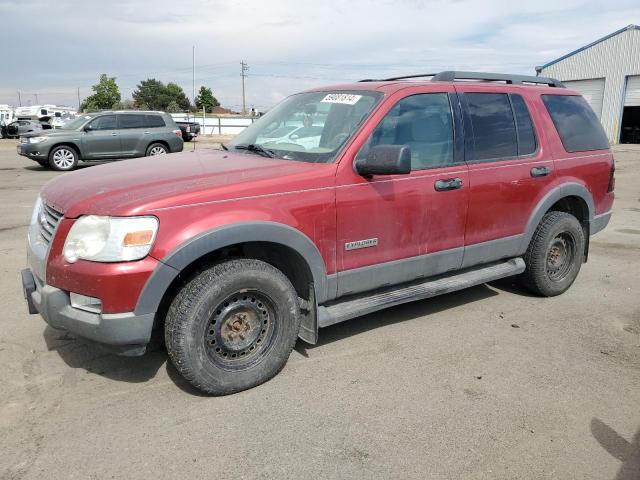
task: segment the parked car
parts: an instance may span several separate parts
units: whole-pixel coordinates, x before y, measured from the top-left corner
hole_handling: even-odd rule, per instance
[[[109,160],[145,156],[152,156],[183,151],[183,143],[180,130],[170,116],[161,112],[117,111],[119,112],[104,112],[82,115],[61,127],[42,134],[23,135],[17,149],[18,153],[42,165],[61,171],[74,170],[80,160],[87,162]]]
[[[200,127],[199,123],[195,122],[180,121],[176,121],[176,123],[181,130],[182,134],[182,137],[185,142],[188,142],[195,138],[199,135],[200,131]]]
[[[549,78],[445,71],[429,81],[408,77],[315,89],[289,97],[217,151],[206,150],[86,169],[57,177],[41,189],[28,232],[28,266],[21,276],[29,313],[40,313],[49,325],[105,345],[125,355],[142,355],[154,331],[164,336],[169,356],[179,372],[194,386],[215,396],[240,391],[267,381],[281,370],[298,338],[315,344],[320,328],[382,309],[514,275],[533,294],[550,297],[567,291],[589,255],[589,237],[608,225],[614,199],[614,160],[600,122],[582,96]],[[256,142],[264,133],[321,110],[325,116],[319,144]]]
[[[30,133],[39,133],[44,129],[42,124],[40,122],[31,120],[17,120],[7,125],[6,130],[8,138],[18,138],[23,135]]]

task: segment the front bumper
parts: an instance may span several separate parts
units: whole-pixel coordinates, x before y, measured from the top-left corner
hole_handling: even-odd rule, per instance
[[[31,314],[39,313],[51,327],[67,331],[78,336],[106,346],[120,354],[132,356],[143,354],[150,339],[155,314],[137,315],[133,313],[124,313],[110,314],[89,312],[71,306],[69,293],[65,291],[49,285],[43,284],[28,268],[21,271],[23,290],[28,309]]]
[[[22,156],[35,160],[48,160],[49,146],[42,145],[42,143],[36,144],[22,143],[18,143],[17,147],[17,153]]]

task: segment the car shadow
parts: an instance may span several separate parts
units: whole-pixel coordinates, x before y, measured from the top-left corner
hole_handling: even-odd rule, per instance
[[[208,396],[188,383],[180,374],[169,360],[165,347],[157,337],[144,355],[137,357],[119,356],[91,342],[75,338],[70,334],[46,326],[43,335],[48,351],[55,351],[69,367],[83,369],[88,373],[99,375],[112,380],[131,383],[143,383],[153,379],[164,365],[168,376],[178,388],[189,394],[196,396]],[[299,340],[294,349],[303,356],[308,357],[307,351],[325,345],[372,330],[430,315],[452,308],[483,300],[499,294],[487,285],[481,285],[472,288],[436,297],[423,301],[418,301],[390,308],[345,322],[324,328],[320,332],[318,344],[311,346]]]
[[[622,462],[622,464],[613,480],[636,480],[640,479],[640,429],[637,430],[632,440],[628,441],[609,426],[599,419],[593,418],[590,425],[590,429],[593,436],[598,442],[609,454]]]
[[[303,356],[308,357],[307,351],[366,332],[391,325],[438,313],[445,310],[483,300],[498,295],[498,293],[485,284],[419,301],[410,302],[399,306],[389,308],[341,323],[322,328],[319,333],[319,339],[317,345],[310,345],[300,340],[296,343],[295,350]]]
[[[88,373],[96,374],[113,380],[131,383],[140,383],[148,381],[155,377],[158,371],[168,359],[166,351],[163,347],[157,346],[149,349],[143,356],[133,357],[119,356],[91,342],[78,339],[63,331],[57,330],[47,326],[43,334],[48,351],[56,351],[60,357],[70,368],[82,368]]]

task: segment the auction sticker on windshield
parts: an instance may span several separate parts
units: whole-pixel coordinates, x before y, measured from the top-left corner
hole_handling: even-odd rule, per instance
[[[321,103],[335,103],[351,105],[355,105],[362,97],[362,95],[348,94],[337,93],[333,93],[325,96],[321,101]]]

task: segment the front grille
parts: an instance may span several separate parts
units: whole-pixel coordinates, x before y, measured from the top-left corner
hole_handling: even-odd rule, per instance
[[[51,243],[55,230],[63,215],[63,214],[50,207],[43,202],[42,205],[38,220],[40,228],[40,233],[47,245]]]

